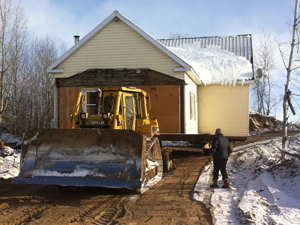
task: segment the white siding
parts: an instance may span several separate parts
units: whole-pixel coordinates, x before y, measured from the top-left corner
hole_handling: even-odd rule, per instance
[[[197,100],[195,101],[196,119],[190,118],[190,107],[191,109],[190,102],[190,92],[195,95],[196,100],[197,98],[197,85],[191,80],[187,74],[185,74],[185,82],[188,84],[184,86],[184,91],[185,117],[185,133],[190,134],[197,134],[198,132],[198,114]]]

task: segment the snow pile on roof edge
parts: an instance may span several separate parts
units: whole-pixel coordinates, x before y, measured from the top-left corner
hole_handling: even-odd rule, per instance
[[[246,58],[242,56],[238,56],[231,52],[225,50],[221,50],[219,46],[212,45],[205,48],[200,48],[197,42],[191,44],[187,44],[176,47],[166,47],[171,51],[189,64],[195,71],[199,76],[202,82],[206,85],[214,83],[220,83],[223,85],[235,85],[238,80],[245,81],[253,78],[253,74],[252,65]]]

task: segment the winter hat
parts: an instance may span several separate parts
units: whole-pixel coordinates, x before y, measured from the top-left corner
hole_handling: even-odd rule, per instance
[[[217,128],[215,132],[216,136],[218,134],[222,134],[222,129],[221,128]]]

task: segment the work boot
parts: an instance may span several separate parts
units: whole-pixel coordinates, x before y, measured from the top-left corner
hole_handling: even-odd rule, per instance
[[[223,184],[222,188],[229,188],[229,180],[224,180],[224,186]]]
[[[209,186],[212,188],[218,188],[218,181],[217,180],[213,180],[213,184]]]

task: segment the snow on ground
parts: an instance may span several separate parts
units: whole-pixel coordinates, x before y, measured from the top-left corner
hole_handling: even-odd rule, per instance
[[[260,224],[300,224],[300,135],[299,133],[289,139],[288,149],[280,150],[281,144],[281,138],[258,142],[235,148],[228,162],[228,171],[230,183],[230,189],[217,188],[213,189],[209,188],[212,178],[212,164],[205,167],[195,187],[194,200],[205,202],[213,206],[217,224],[243,224],[247,223]],[[0,178],[9,178],[17,176],[19,171],[20,152],[11,148],[4,146],[0,151]],[[142,190],[142,194],[161,180],[161,174],[143,186]],[[219,186],[223,186],[223,182],[219,179]],[[164,143],[167,145],[171,145],[175,143]]]
[[[20,166],[20,151],[18,151],[6,146],[5,146],[1,149],[0,150],[0,178],[9,178],[17,176],[19,174]]]
[[[182,45],[177,47],[168,47],[168,49],[177,55],[190,65],[195,70],[199,77],[202,82],[206,85],[213,83],[220,83],[224,85],[235,85],[238,79],[239,80],[245,81],[253,78],[252,65],[246,58],[242,56],[238,56],[231,52],[222,49],[218,46],[212,45],[205,48],[200,48],[199,43],[195,43]]]
[[[8,146],[3,146],[5,147],[0,148],[0,178],[5,178],[5,179],[17,176],[19,174],[20,164],[20,150],[17,150],[12,148]],[[0,140],[7,145],[18,147],[21,145],[22,140],[20,137],[16,137],[9,134],[9,130],[6,128],[2,126],[0,126]]]
[[[243,224],[247,223],[260,224],[300,224],[300,135],[299,133],[290,139],[289,148],[284,150],[289,153],[293,152],[294,156],[282,154],[280,149],[281,143],[281,138],[278,138],[235,148],[233,153],[230,158],[227,168],[230,182],[230,189],[215,188],[213,190],[208,187],[211,183],[213,165],[208,166],[200,176],[196,186],[195,185],[194,199],[202,202],[205,198],[205,192],[213,191],[211,196],[209,202],[215,209],[214,214],[217,220],[216,224]],[[219,186],[223,185],[223,181],[219,180]]]

